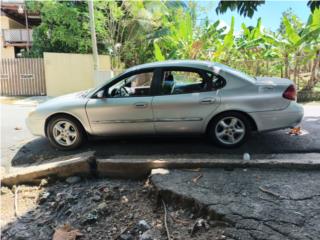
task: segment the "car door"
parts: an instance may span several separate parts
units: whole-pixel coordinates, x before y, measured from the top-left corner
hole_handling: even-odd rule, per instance
[[[116,135],[137,133],[140,134],[151,134],[155,132],[153,122],[154,117],[152,110],[152,84],[155,74],[154,75],[155,69],[149,69],[147,70],[137,71],[126,74],[108,84],[102,89],[92,98],[88,102],[86,106],[87,113],[93,133],[96,135]],[[102,93],[102,97],[96,96]]]
[[[199,69],[185,68],[173,68],[163,68],[158,89],[157,96],[154,97],[152,103],[155,121],[155,129],[157,133],[200,133],[204,131],[204,124],[206,124],[208,118],[212,116],[220,103],[219,95],[217,91],[212,90],[212,78],[211,73],[207,73]]]

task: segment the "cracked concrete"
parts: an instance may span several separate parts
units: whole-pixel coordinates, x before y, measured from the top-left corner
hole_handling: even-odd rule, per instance
[[[168,200],[176,199],[178,205],[191,207],[200,214],[208,214],[211,218],[222,220],[230,224],[225,230],[225,235],[230,239],[241,239],[245,240],[266,239],[270,240],[281,239],[319,239],[320,233],[320,171],[293,170],[279,169],[252,169],[236,169],[232,170],[216,169],[203,169],[198,172],[187,170],[170,170],[168,174],[156,174],[151,176],[151,180],[160,195]]]

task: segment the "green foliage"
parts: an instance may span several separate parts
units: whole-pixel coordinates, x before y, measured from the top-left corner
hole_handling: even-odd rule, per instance
[[[164,61],[165,59],[165,58],[162,53],[160,48],[156,42],[154,42],[154,55],[156,60],[159,61]]]
[[[320,1],[318,0],[309,0],[307,4],[310,8],[313,13],[315,10],[320,8]]]
[[[118,1],[95,1],[95,23],[99,53],[111,55],[112,61],[112,67],[121,68],[152,61],[162,61],[166,59],[198,59],[222,62],[238,68],[252,74],[261,74],[273,72],[284,77],[292,77],[296,80],[298,68],[313,60],[310,66],[312,72],[308,86],[316,85],[316,74],[319,63],[315,59],[320,50],[320,9],[315,7],[309,18],[307,23],[303,23],[290,9],[283,13],[279,30],[274,33],[263,28],[262,20],[258,19],[255,26],[241,25],[242,32],[236,33],[234,27],[234,18],[232,17],[230,27],[221,27],[220,21],[211,22],[207,19],[199,23],[200,11],[195,1],[188,2],[184,1],[175,2],[166,0],[158,1]],[[33,36],[34,44],[29,56],[41,56],[44,51],[57,52],[91,53],[91,43],[87,2],[81,1],[60,1],[51,0],[42,2],[34,1],[27,1],[28,8],[41,12],[42,24],[35,28]],[[236,9],[242,14],[250,16],[265,1],[239,3],[235,1],[220,2],[220,11],[225,11],[230,8]],[[263,65],[265,60],[274,62],[269,65]]]
[[[233,11],[237,9],[238,13],[246,17],[247,16],[251,18],[257,10],[257,7],[265,4],[265,0],[247,1],[249,0],[230,0],[228,1],[224,0],[220,0],[220,1],[216,9],[217,14],[218,13],[224,13],[228,10],[229,10]],[[320,8],[320,1],[318,0],[309,0],[307,4],[308,6],[311,10],[313,12],[318,8]]]
[[[294,29],[301,29],[303,27],[303,23],[302,23],[301,19],[300,19],[296,16],[291,8],[289,8],[289,9],[283,12],[282,15],[282,16],[279,29],[276,31],[280,33],[280,34],[284,34],[285,32],[284,18],[286,17],[286,19],[290,22]]]
[[[94,1],[95,11],[95,21],[98,49],[100,54],[109,54],[112,58],[113,67],[118,68],[122,67],[123,62],[125,66],[129,66],[145,62],[153,58],[153,40],[156,36],[164,27],[162,23],[163,16],[167,15],[176,8],[186,9],[185,3],[179,3],[156,1],[140,1]],[[89,53],[92,51],[88,11],[88,5],[86,1],[61,1],[49,0],[47,1],[28,1],[27,4],[29,9],[40,12],[42,22],[39,27],[34,28],[33,39],[33,48],[31,54],[34,56],[42,56],[43,52],[60,52]]]
[[[220,1],[216,9],[216,12],[219,13],[224,13],[229,9],[232,11],[236,9],[240,15],[247,16],[251,18],[253,15],[256,10],[257,12],[257,7],[264,4],[265,2],[264,0],[252,1],[236,1],[232,0],[234,1]]]
[[[33,43],[32,54],[36,56],[41,56],[43,52],[47,51],[50,52],[72,52],[85,53],[89,52],[91,48],[90,33],[88,23],[88,15],[86,9],[87,7],[85,2],[80,2],[72,1],[68,2],[46,1],[41,2],[28,2],[28,7],[34,10],[40,11],[42,20],[41,25],[34,29],[33,36]]]

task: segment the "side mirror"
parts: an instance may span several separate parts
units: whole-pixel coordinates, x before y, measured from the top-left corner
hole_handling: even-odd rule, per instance
[[[104,94],[104,90],[100,90],[96,95],[97,98],[99,99],[103,99],[105,97]]]

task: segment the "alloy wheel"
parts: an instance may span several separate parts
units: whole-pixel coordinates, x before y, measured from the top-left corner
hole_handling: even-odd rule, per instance
[[[243,122],[243,121],[236,117],[232,116],[233,117],[225,117],[220,120],[217,124],[215,128],[215,134],[218,140],[223,143],[227,145],[232,145],[236,144],[241,141],[244,137],[246,132],[246,128],[244,123]]]
[[[61,120],[56,123],[55,124],[53,127],[53,136],[56,142],[61,145],[66,146],[70,146],[75,143],[75,142],[77,139],[79,134],[77,129],[75,125],[74,124],[70,122],[65,120]]]

